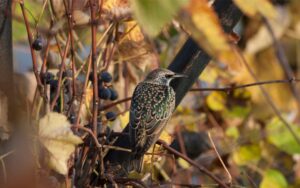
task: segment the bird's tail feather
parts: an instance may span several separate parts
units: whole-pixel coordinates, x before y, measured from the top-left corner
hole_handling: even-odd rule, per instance
[[[143,155],[142,157],[136,158],[131,161],[131,165],[132,169],[130,170],[135,170],[136,172],[141,173],[143,166]]]

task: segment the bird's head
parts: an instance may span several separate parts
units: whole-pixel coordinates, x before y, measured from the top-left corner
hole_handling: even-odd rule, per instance
[[[164,69],[160,68],[152,71],[147,75],[144,81],[149,83],[161,85],[166,85],[168,86],[173,79],[176,78],[183,77],[187,77],[186,75],[182,74],[178,74],[171,71],[167,69]]]

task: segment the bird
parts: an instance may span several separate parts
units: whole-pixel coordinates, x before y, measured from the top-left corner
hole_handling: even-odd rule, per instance
[[[175,108],[175,93],[173,89],[170,85],[170,83],[174,78],[187,77],[183,74],[179,74],[167,69],[159,68],[152,71],[146,76],[144,80],[137,85],[133,93],[130,109],[129,122],[128,124],[122,133],[127,134],[127,136],[120,136],[117,140],[114,145],[119,147],[131,149],[131,152],[116,150],[110,150],[103,160],[111,166],[115,166],[117,165],[123,169],[127,173],[131,171],[141,172],[142,169],[143,157],[149,148],[155,144],[171,116]]]

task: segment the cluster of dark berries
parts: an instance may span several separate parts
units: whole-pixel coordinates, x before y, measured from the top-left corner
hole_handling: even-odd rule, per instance
[[[99,98],[105,100],[109,100],[113,101],[117,99],[118,99],[118,95],[117,91],[112,88],[107,86],[112,80],[112,76],[109,72],[103,71],[105,72],[101,72],[98,76],[98,94]],[[115,112],[107,112],[106,115],[106,119],[109,121],[113,121],[115,120],[117,116]],[[90,81],[93,81],[93,73],[91,73],[89,77]]]
[[[72,76],[72,71],[70,70],[66,70],[62,73],[62,77],[64,82],[61,83],[63,87],[62,88],[63,96],[61,95],[58,96],[57,102],[53,110],[57,112],[61,112],[61,105],[63,104],[60,104],[61,100],[61,97],[63,97],[63,102],[64,102],[63,106],[66,107],[68,106],[71,99],[70,91],[72,86],[71,84],[71,80],[69,79],[64,79],[67,78],[71,78]],[[56,77],[53,73],[49,72],[45,72],[40,75],[40,77],[42,84],[49,84],[50,86],[50,102],[52,102],[57,92],[58,88],[58,81]]]
[[[42,84],[49,84],[53,81],[55,77],[54,74],[50,73],[52,72],[47,72],[42,74],[40,75],[42,76],[40,76]]]

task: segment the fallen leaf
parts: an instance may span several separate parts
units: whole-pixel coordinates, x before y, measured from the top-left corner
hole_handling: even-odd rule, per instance
[[[74,151],[76,146],[82,142],[81,138],[73,134],[71,128],[71,124],[68,122],[67,117],[61,114],[53,112],[51,112],[40,119],[39,126],[39,139],[42,144],[48,152],[49,165],[52,169],[61,174],[65,175],[68,173],[68,169],[67,162],[71,155]]]

